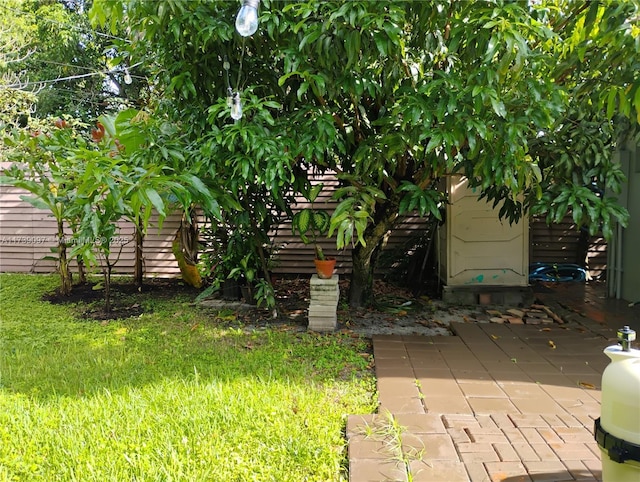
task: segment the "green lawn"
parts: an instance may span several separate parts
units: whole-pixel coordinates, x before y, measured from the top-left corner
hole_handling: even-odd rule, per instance
[[[142,294],[139,302],[152,313],[118,321],[100,322],[77,318],[77,308],[41,302],[42,294],[56,288],[57,277],[2,274],[0,280],[0,481],[297,481],[330,481],[346,479],[345,416],[374,411],[374,378],[368,369],[367,341],[342,334],[319,335],[272,328],[246,334],[238,325],[191,305],[194,296],[182,295],[179,299],[161,300]]]

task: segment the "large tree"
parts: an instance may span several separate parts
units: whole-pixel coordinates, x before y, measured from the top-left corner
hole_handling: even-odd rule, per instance
[[[640,82],[634,62],[638,57],[638,2],[540,0],[536,2],[489,1],[483,2],[436,1],[424,2],[382,1],[262,2],[259,32],[245,40],[232,28],[238,2],[148,2],[132,0],[125,3],[95,0],[94,20],[128,25],[133,41],[124,48],[155,72],[155,88],[164,95],[165,106],[210,158],[210,173],[241,197],[260,196],[262,210],[285,201],[280,193],[286,189],[303,189],[306,167],[335,170],[343,186],[336,192],[340,203],[331,220],[340,247],[354,242],[350,302],[355,307],[369,303],[377,251],[382,241],[403,211],[417,210],[420,214],[436,216],[446,193],[437,189],[442,177],[462,173],[487,197],[503,207],[501,212],[513,222],[531,208],[556,220],[572,208],[576,222],[609,232],[614,221],[626,222],[626,214],[610,197],[593,194],[593,182],[615,194],[623,180],[619,167],[611,162],[611,153],[622,132],[617,116],[627,116],[626,128],[636,123],[640,110]],[[247,108],[241,122],[230,121],[224,106],[228,87],[240,91]]]
[[[121,32],[116,30],[108,34],[90,26],[86,10],[91,3],[86,0],[4,0],[0,5],[0,89],[17,90],[34,94],[37,100],[25,114],[40,118],[65,115],[91,121],[104,112],[117,110],[127,98],[136,103],[145,92],[139,70],[113,46]]]

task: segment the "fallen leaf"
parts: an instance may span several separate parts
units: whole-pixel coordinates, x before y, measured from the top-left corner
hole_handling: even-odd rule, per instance
[[[547,328],[543,328],[539,331],[543,331],[547,332],[551,331],[551,328],[545,327]]]
[[[596,386],[590,383],[586,382],[580,382],[577,384],[583,388],[595,390],[596,388]]]
[[[492,334],[490,335],[492,339],[496,340],[499,339],[499,336],[497,336]]]
[[[555,343],[551,340],[550,341],[549,339],[548,344],[551,349],[556,349],[556,347]]]

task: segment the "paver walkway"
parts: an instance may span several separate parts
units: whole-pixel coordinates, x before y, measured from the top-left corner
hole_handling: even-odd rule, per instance
[[[374,337],[373,341],[380,406],[377,415],[350,415],[347,426],[351,482],[410,481],[540,481],[601,480],[600,452],[593,438],[593,423],[600,413],[600,377],[609,360],[603,353],[604,348],[615,343],[615,330],[594,322],[546,325],[508,325],[489,323],[453,323],[451,327],[456,336],[429,337],[384,335]]]

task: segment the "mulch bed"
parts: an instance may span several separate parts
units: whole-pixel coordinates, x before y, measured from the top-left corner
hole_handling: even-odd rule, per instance
[[[138,316],[145,312],[141,302],[143,298],[164,299],[170,299],[183,294],[196,297],[199,291],[192,287],[185,284],[180,279],[164,279],[154,278],[145,280],[140,290],[132,281],[112,281],[111,286],[111,311],[106,313],[104,303],[104,287],[102,283],[92,282],[74,285],[71,294],[67,296],[60,294],[59,290],[43,295],[42,300],[54,304],[69,304],[76,305],[80,314],[83,318],[95,320],[107,320],[127,318]]]
[[[142,299],[171,299],[177,296],[185,296],[194,300],[200,291],[184,283],[179,279],[165,279],[156,278],[145,280],[141,291],[132,281],[119,279],[111,283],[111,301],[112,309],[108,314],[104,309],[104,288],[102,283],[96,282],[74,285],[70,296],[63,296],[57,291],[45,294],[42,299],[53,304],[76,304],[82,317],[95,320],[108,320],[138,316],[144,312]],[[281,278],[274,280],[279,313],[279,319],[274,320],[273,315],[267,310],[255,308],[239,311],[238,316],[242,322],[249,324],[259,324],[279,322],[290,323],[303,323],[309,303],[310,290],[308,278]],[[374,283],[374,292],[375,306],[367,309],[356,310],[348,309],[348,281],[343,279],[340,283],[341,295],[339,309],[344,316],[358,316],[363,317],[376,315],[387,318],[419,311],[424,307],[426,297],[418,298],[414,297],[410,290],[380,281]]]

